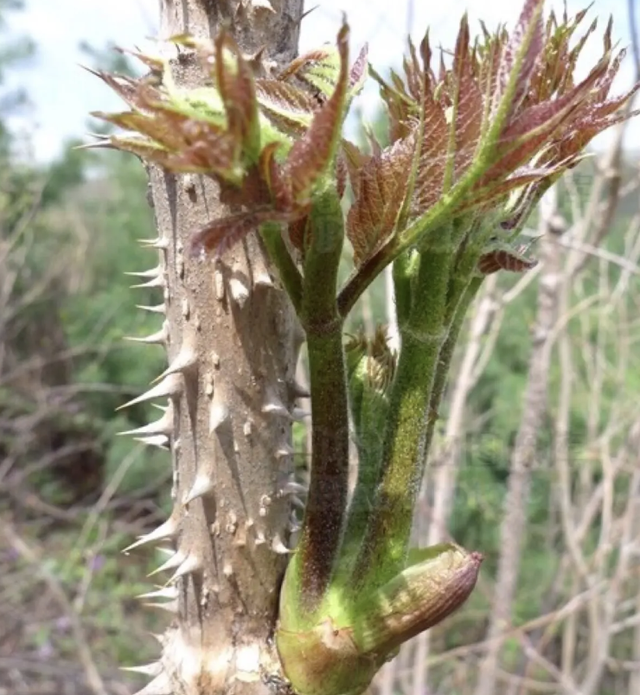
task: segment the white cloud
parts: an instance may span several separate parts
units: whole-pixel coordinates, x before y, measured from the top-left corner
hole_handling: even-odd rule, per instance
[[[64,138],[81,135],[87,130],[88,111],[118,109],[121,104],[101,82],[79,68],[78,63],[84,60],[77,46],[83,40],[101,49],[108,41],[132,47],[155,33],[158,0],[110,0],[106,2],[88,2],[81,0],[27,0],[27,10],[11,16],[11,31],[13,35],[28,34],[38,43],[39,57],[32,67],[13,76],[12,81],[26,89],[35,105],[34,117],[20,119],[20,125],[31,132],[35,151],[39,159],[48,159],[56,155]],[[301,36],[301,51],[334,39],[341,20],[342,10],[347,9],[354,53],[365,41],[369,41],[371,61],[380,69],[392,64],[399,65],[406,43],[406,36],[409,26],[414,40],[419,41],[428,26],[434,45],[453,46],[460,18],[468,6],[472,29],[477,29],[480,15],[490,28],[501,22],[514,23],[521,3],[503,0],[479,4],[468,0],[444,0],[440,3],[421,0],[320,0],[319,5],[303,22]],[[597,0],[589,15],[600,16],[601,27],[605,25],[608,13],[614,14],[616,37],[623,45],[630,43],[625,0]],[[631,60],[628,60],[617,83],[618,90],[630,86],[633,74]],[[592,63],[597,58],[600,45],[596,39],[588,44],[584,63]],[[568,0],[569,13],[573,13],[585,6],[587,0]],[[562,12],[562,0],[553,0],[546,5]],[[634,126],[630,131],[631,139],[639,140],[640,126]],[[373,85],[364,104],[371,104]],[[319,4],[308,0],[307,5]]]

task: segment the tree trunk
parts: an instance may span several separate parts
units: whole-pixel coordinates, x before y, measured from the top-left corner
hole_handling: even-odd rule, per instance
[[[172,175],[150,166],[150,198],[155,209],[158,237],[151,245],[160,250],[159,276],[151,281],[164,291],[165,323],[153,341],[166,344],[170,366],[161,379],[141,400],[169,397],[169,408],[156,426],[142,433],[152,443],[169,439],[174,471],[173,512],[168,522],[145,539],[171,538],[175,552],[163,567],[174,572],[173,588],[163,590],[177,613],[176,622],[164,636],[161,662],[146,669],[155,678],[142,692],[146,695],[173,693],[183,695],[252,694],[267,692],[268,675],[278,672],[270,642],[277,613],[279,589],[285,565],[289,504],[281,491],[291,472],[291,414],[296,396],[295,365],[301,338],[288,298],[278,285],[256,234],[217,260],[189,257],[190,236],[223,212],[214,183],[201,177]],[[244,53],[254,53],[264,46],[264,57],[280,64],[295,57],[303,0],[219,0],[161,0],[161,38],[184,33],[211,38],[221,23],[228,23]],[[172,61],[177,84],[191,87],[202,83],[203,75],[196,58],[187,51]]]

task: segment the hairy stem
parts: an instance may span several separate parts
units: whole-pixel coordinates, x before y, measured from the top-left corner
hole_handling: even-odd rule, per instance
[[[282,236],[281,224],[273,222],[261,225],[260,234],[270,259],[277,269],[282,283],[297,313],[299,313],[302,296],[302,277],[291,256]]]
[[[340,545],[342,526],[347,501],[349,440],[346,369],[342,337],[343,320],[338,313],[336,301],[337,276],[343,241],[343,220],[339,200],[334,190],[329,190],[317,199],[311,214],[311,241],[306,253],[301,319],[307,336],[312,410],[312,452],[310,485],[297,561],[299,584],[305,611],[309,612],[317,608],[331,577]]]
[[[431,397],[441,348],[447,336],[447,327],[444,323],[447,293],[453,254],[448,244],[442,244],[437,248],[423,252],[417,272],[415,290],[408,320],[400,324],[402,346],[396,378],[390,400],[390,410],[383,451],[381,479],[374,508],[375,512],[370,520],[355,570],[357,582],[368,582],[374,574],[376,585],[390,580],[404,565],[412,520],[414,504],[425,462],[425,435],[430,413]]]

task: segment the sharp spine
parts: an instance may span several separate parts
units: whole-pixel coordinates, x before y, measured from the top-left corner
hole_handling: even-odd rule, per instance
[[[285,418],[290,419],[290,414],[280,399],[276,395],[271,394],[261,408],[262,413],[285,417]]]
[[[147,534],[140,536],[136,542],[124,549],[123,553],[127,553],[136,548],[146,544],[161,540],[172,538],[177,534],[178,527],[178,523],[174,516],[172,515],[161,525]]]
[[[163,564],[155,570],[146,576],[151,577],[161,572],[179,567],[183,563],[186,558],[184,554],[179,549]]]
[[[165,303],[160,304],[152,306],[148,305],[136,305],[136,308],[154,313],[166,314],[166,310],[167,308]]]
[[[201,569],[202,563],[198,556],[191,554],[184,561],[176,570],[168,583],[172,583],[179,578],[185,575],[194,573]]]
[[[166,249],[169,247],[169,240],[164,238],[155,238],[153,239],[138,239],[139,243],[143,248],[147,248]]]
[[[153,288],[158,287],[164,287],[166,283],[165,280],[164,275],[160,275],[153,278],[147,282],[134,285],[130,286],[130,289]]]
[[[245,283],[239,279],[234,277],[229,280],[229,291],[232,299],[241,307],[243,307],[249,297],[249,290]]]
[[[197,360],[196,352],[190,347],[183,347],[166,370],[155,379],[152,383],[155,383],[172,374],[182,373],[187,371],[196,364]]]
[[[214,400],[211,405],[210,409],[209,424],[209,432],[210,434],[219,429],[223,423],[227,421],[229,417],[229,409],[226,403]]]
[[[161,329],[155,333],[145,337],[125,337],[125,340],[147,344],[160,344],[165,345],[168,343],[169,333],[168,324],[165,320]]]
[[[272,540],[271,545],[272,550],[278,554],[288,554],[292,552],[283,542],[279,534],[276,533]]]
[[[154,662],[149,664],[139,666],[129,667],[121,667],[120,670],[125,671],[131,672],[138,673],[152,677],[158,676],[163,672],[163,667],[161,662]]]
[[[287,443],[283,443],[275,452],[275,457],[279,459],[284,458],[290,456],[294,454],[294,449]]]
[[[142,443],[148,446],[153,446],[165,450],[169,450],[169,438],[165,435],[152,435],[154,436],[140,437],[135,437],[134,440],[135,441]]]
[[[154,591],[150,592],[136,596],[137,599],[150,598],[166,598],[172,600],[174,600],[178,598],[179,593],[177,587],[167,586]]]
[[[302,494],[306,495],[308,491],[305,486],[295,481],[288,481],[278,492],[278,496],[297,495]]]
[[[306,418],[310,416],[310,412],[300,408],[295,407],[291,412],[290,416],[293,421],[301,422]]]
[[[173,374],[168,376],[161,382],[140,396],[119,407],[118,411],[136,404],[163,397],[176,397],[181,394],[183,386],[181,376],[177,374]]]
[[[159,609],[164,610],[172,614],[178,614],[179,610],[179,604],[177,599],[173,601],[165,602],[166,603],[154,602],[147,602],[141,605],[145,607],[155,608]]]
[[[170,402],[169,406],[165,409],[162,417],[157,420],[139,428],[118,433],[119,436],[129,435],[132,436],[140,435],[144,437],[154,435],[161,435],[170,436],[173,431],[173,404]]]
[[[291,395],[295,398],[309,398],[311,394],[310,395],[309,389],[299,382],[294,380],[289,383],[289,387]]]
[[[161,275],[163,271],[163,267],[159,265],[147,271],[131,272],[125,272],[124,275],[145,278],[155,278]]]
[[[266,271],[262,271],[264,272],[259,273],[255,280],[255,286],[265,288],[270,288],[274,287],[274,283],[272,279]]]
[[[215,488],[215,484],[212,477],[205,473],[198,473],[190,490],[184,497],[182,501],[184,505],[188,504],[194,500],[207,494]]]

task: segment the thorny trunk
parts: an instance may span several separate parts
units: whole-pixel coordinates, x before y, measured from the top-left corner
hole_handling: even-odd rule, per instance
[[[562,255],[558,244],[562,221],[555,215],[554,188],[547,193],[549,207],[541,206],[542,231],[546,234],[542,244],[541,261],[544,265],[541,275],[537,314],[533,337],[533,348],[528,377],[527,389],[524,399],[522,420],[515,443],[504,507],[504,515],[501,528],[501,551],[487,637],[488,645],[486,655],[481,665],[475,695],[493,695],[503,639],[502,635],[509,625],[518,576],[521,552],[526,530],[527,509],[532,467],[535,463],[537,437],[547,405],[547,391],[553,332],[558,316],[558,286],[561,280]]]
[[[166,344],[171,372],[160,383],[159,395],[169,395],[170,405],[163,425],[170,440],[174,472],[174,510],[164,534],[173,538],[176,552],[167,563],[178,575],[176,598],[177,622],[165,636],[161,671],[143,692],[193,695],[267,693],[262,677],[271,657],[267,648],[276,616],[280,582],[284,568],[288,504],[277,493],[291,469],[291,412],[295,398],[295,365],[301,338],[286,294],[278,289],[257,236],[253,236],[219,260],[192,258],[187,251],[191,234],[222,213],[215,185],[200,177],[171,175],[150,167],[150,199],[155,210],[161,270],[157,284],[163,289],[166,319],[158,341]],[[214,36],[222,21],[230,24],[242,49],[250,54],[265,46],[265,56],[279,64],[292,59],[296,53],[303,0],[271,0],[270,4],[231,0],[161,0],[161,39],[187,32],[200,37]],[[174,63],[177,84],[195,86],[203,79],[196,58],[184,53]]]

